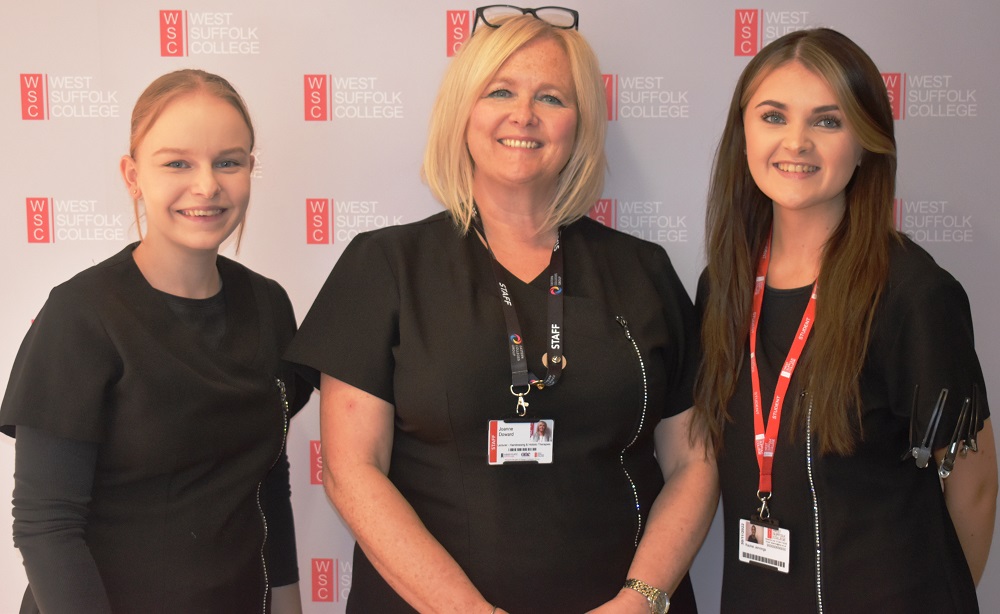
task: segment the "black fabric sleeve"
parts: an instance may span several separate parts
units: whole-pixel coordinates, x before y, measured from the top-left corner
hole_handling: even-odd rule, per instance
[[[306,316],[286,355],[286,359],[327,374],[394,404],[393,376],[394,370],[393,348],[398,345],[398,329],[400,300],[396,278],[383,250],[371,234],[361,234],[354,238],[342,254]]]
[[[15,443],[15,481],[13,499],[13,530],[14,544],[21,552],[31,591],[40,610],[47,613],[101,614],[111,612],[110,604],[96,564],[84,538],[92,487],[99,448],[98,444],[62,438],[24,425],[18,427]]]
[[[290,495],[289,463],[287,455],[284,451],[281,456],[266,477],[264,489],[264,505],[268,528],[266,560],[270,583],[274,587],[291,584],[299,581],[294,522]]]
[[[663,418],[676,415],[690,408],[693,404],[693,390],[700,357],[700,337],[698,323],[691,299],[673,267],[665,250],[661,246],[656,246],[656,255],[655,282],[662,301],[663,316],[667,324],[669,337],[671,342],[670,349],[675,366],[673,377],[669,379],[670,389],[664,409]]]
[[[949,444],[964,401],[977,388],[979,419],[974,429],[978,433],[989,413],[983,374],[975,349],[971,310],[968,298],[960,283],[949,274],[932,264],[933,268],[912,276],[895,288],[887,310],[894,341],[887,353],[885,372],[892,410],[902,419],[910,419],[915,388],[919,385],[916,433],[924,433],[931,418],[936,401],[942,389],[948,389],[947,401],[931,449],[941,449]]]
[[[45,430],[57,436],[100,443],[104,438],[106,398],[111,388],[121,375],[121,360],[107,334],[100,316],[101,305],[88,288],[79,288],[80,283],[72,281],[53,289],[46,303],[29,329],[17,353],[0,410],[0,422],[3,432],[13,436],[13,425],[25,425]]]
[[[288,389],[288,400],[290,412],[290,417],[298,413],[308,401],[314,389],[318,387],[318,376],[306,368],[301,368],[282,359],[279,368],[280,375]],[[268,295],[276,321],[279,354],[283,354],[294,337],[297,325],[292,304],[286,292],[282,286],[273,280],[267,279]]]

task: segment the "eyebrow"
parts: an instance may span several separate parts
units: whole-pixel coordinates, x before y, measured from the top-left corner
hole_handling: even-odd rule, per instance
[[[783,103],[771,100],[765,100],[754,107],[759,108],[763,106],[771,106],[783,110],[787,110],[787,105]],[[815,108],[811,111],[815,114],[833,111],[838,111],[840,110],[838,105],[823,105]]]
[[[155,151],[152,155],[168,154],[177,155],[182,155],[190,153],[186,149],[165,147]],[[218,153],[219,156],[223,156],[237,154],[248,154],[247,150],[242,147],[235,147],[223,150]]]
[[[499,85],[510,86],[517,84],[519,80],[516,76],[507,76],[498,72],[494,77],[486,83],[486,87]],[[561,92],[565,90],[564,86],[559,85],[551,82],[546,81],[538,84],[539,89],[553,89]],[[571,88],[575,85],[570,82],[567,86]]]

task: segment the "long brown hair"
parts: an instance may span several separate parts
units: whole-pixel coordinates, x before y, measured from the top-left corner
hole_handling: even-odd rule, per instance
[[[893,227],[892,212],[897,161],[892,110],[881,75],[870,57],[849,38],[833,30],[820,28],[793,32],[770,43],[746,66],[737,83],[715,159],[709,191],[706,223],[708,295],[703,308],[702,331],[703,355],[695,387],[695,427],[703,427],[712,446],[721,451],[722,434],[745,355],[754,282],[754,268],[772,225],[772,201],[757,187],[748,169],[743,118],[745,107],[763,79],[775,69],[795,61],[828,82],[855,135],[865,151],[845,193],[846,213],[825,246],[819,282],[816,322],[797,376],[813,405],[812,426],[823,453],[850,454],[861,434],[859,377],[865,361],[874,311],[887,277],[890,243],[900,237]],[[801,427],[806,419],[801,396],[793,411],[793,420]]]

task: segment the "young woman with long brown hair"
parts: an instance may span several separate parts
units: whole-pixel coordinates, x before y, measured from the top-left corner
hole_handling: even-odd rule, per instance
[[[843,35],[826,28],[789,33],[766,47],[747,65],[737,84],[713,170],[707,217],[708,266],[698,286],[698,305],[702,318],[703,357],[696,385],[696,423],[704,426],[717,457],[725,514],[724,612],[901,611],[908,605],[926,611],[970,612],[977,608],[975,590],[989,551],[995,512],[997,468],[983,378],[974,347],[970,307],[963,287],[922,249],[892,228],[896,151],[890,103],[878,70],[864,51]],[[748,524],[763,526],[762,544],[751,544],[744,538]],[[932,456],[941,464],[954,463],[952,474],[940,481]]]

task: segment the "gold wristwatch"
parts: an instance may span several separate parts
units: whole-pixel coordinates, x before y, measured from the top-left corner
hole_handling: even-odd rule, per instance
[[[670,603],[666,592],[662,591],[635,578],[630,578],[625,581],[624,587],[638,592],[647,598],[651,614],[667,614]]]

